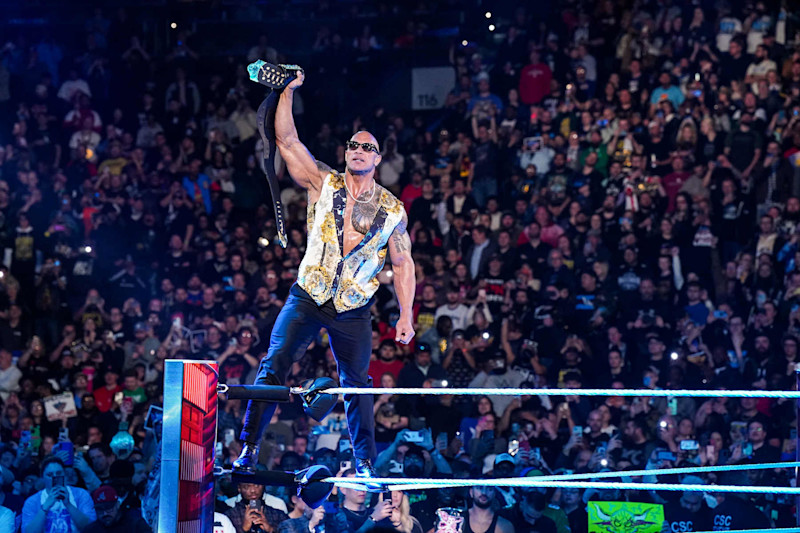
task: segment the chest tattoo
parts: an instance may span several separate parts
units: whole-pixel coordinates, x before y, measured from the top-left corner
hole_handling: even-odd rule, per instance
[[[354,229],[361,234],[367,234],[369,231],[379,208],[379,193],[373,195],[371,191],[367,191],[359,196],[359,202],[353,202],[351,217],[351,222]],[[363,202],[371,197],[369,196],[373,196],[372,200],[368,202]]]

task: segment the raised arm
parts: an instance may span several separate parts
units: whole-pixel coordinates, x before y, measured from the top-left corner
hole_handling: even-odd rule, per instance
[[[291,176],[297,185],[307,190],[320,190],[324,177],[331,169],[325,165],[318,163],[305,146],[300,142],[292,114],[294,90],[303,84],[304,78],[304,73],[300,71],[297,78],[290,83],[281,93],[275,116],[275,124],[276,144]]]
[[[414,260],[411,255],[411,242],[407,230],[408,219],[405,213],[402,220],[395,228],[389,240],[389,251],[392,264],[394,286],[400,308],[400,317],[396,325],[396,340],[407,345],[415,335],[412,315],[416,284]]]

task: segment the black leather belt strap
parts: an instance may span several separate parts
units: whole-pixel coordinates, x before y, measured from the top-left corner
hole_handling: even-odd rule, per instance
[[[258,108],[257,117],[257,128],[262,139],[263,147],[261,166],[262,170],[265,174],[273,201],[278,241],[283,248],[287,247],[288,242],[283,215],[283,208],[280,195],[280,190],[275,169],[275,160],[276,148],[274,120],[279,98],[279,92],[290,83],[302,69],[296,65],[275,65],[259,60],[247,66],[249,74],[251,80],[266,86],[272,89]]]

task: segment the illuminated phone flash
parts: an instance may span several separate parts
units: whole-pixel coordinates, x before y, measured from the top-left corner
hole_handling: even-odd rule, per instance
[[[92,252],[92,247],[88,245],[86,245],[83,249],[84,253],[89,254]]]
[[[486,340],[488,340],[490,338],[490,334],[488,332],[484,332],[482,335],[482,338]]]
[[[269,239],[266,239],[268,238],[261,236],[258,240],[259,245],[263,247],[267,247],[270,243]]]
[[[678,360],[679,356],[680,355],[676,352],[672,352],[670,355],[670,356],[673,361]]]
[[[387,272],[386,270],[386,276],[390,278],[393,277],[393,272],[392,270],[388,270]]]
[[[485,14],[485,18],[488,19],[490,19],[492,17],[492,13],[487,11]]]

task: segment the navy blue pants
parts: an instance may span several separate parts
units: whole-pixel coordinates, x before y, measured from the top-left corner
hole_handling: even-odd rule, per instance
[[[370,303],[357,309],[341,313],[337,312],[331,300],[320,306],[295,282],[274,326],[267,355],[261,360],[255,384],[275,384],[275,379],[284,384],[292,364],[304,356],[308,346],[317,336],[321,328],[326,328],[337,364],[341,387],[372,387],[368,371],[371,354],[371,336]],[[356,458],[374,460],[376,456],[374,433],[373,395],[345,395],[344,400],[348,426]],[[243,429],[240,436],[241,440],[252,443],[259,443],[276,409],[276,403],[250,400],[246,411]]]

